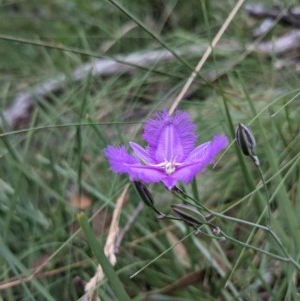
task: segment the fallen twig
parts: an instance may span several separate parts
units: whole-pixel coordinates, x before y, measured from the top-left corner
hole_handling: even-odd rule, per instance
[[[107,77],[119,73],[131,73],[139,69],[161,62],[165,62],[174,59],[173,54],[166,50],[153,50],[155,51],[137,52],[126,55],[120,55],[111,59],[96,59],[91,62],[84,64],[73,71],[72,75],[68,76],[64,74],[59,74],[55,77],[33,87],[28,91],[19,93],[12,101],[12,105],[3,111],[3,117],[5,121],[10,127],[15,128],[22,123],[26,122],[34,105],[35,105],[38,99],[46,98],[53,94],[57,93],[63,89],[69,81],[81,81],[89,75],[94,77],[99,76]],[[194,54],[201,55],[204,51],[207,45],[193,45],[177,51],[177,55],[190,55]]]
[[[276,54],[278,55],[300,48],[300,30],[293,30],[278,38],[271,41],[263,42],[255,46],[254,46],[253,50],[254,50],[267,54],[271,55],[272,54]]]
[[[9,108],[4,109],[2,115],[7,125],[12,128],[17,128],[28,122],[32,108],[36,105],[37,100],[42,100],[62,90],[66,87],[68,82],[75,81],[81,81],[90,74],[94,77],[98,76],[102,76],[106,77],[111,76],[117,73],[130,73],[135,72],[139,69],[147,68],[147,66],[164,62],[174,59],[174,55],[166,50],[157,50],[145,52],[137,52],[127,55],[121,55],[111,59],[97,59],[83,65],[74,70],[71,77],[64,74],[59,74],[54,78],[48,80],[40,84],[25,92],[20,93],[12,100],[12,104]],[[280,54],[300,47],[300,30],[294,30],[275,40],[255,44],[251,44],[246,47],[246,54],[257,51],[267,55]],[[195,44],[177,51],[178,55],[193,55],[202,56],[208,45],[203,44],[201,45]],[[240,51],[244,48],[233,41],[218,46],[223,50]],[[211,72],[206,80],[213,81],[226,73],[226,70],[221,72]],[[239,61],[231,63],[228,68],[236,65]]]
[[[296,27],[300,28],[300,8],[299,6],[287,9],[284,8],[280,6],[276,5],[270,8],[264,7],[263,5],[254,3],[247,3],[245,6],[245,10],[252,16],[256,18],[266,18],[277,19],[279,23],[286,25],[292,25]]]

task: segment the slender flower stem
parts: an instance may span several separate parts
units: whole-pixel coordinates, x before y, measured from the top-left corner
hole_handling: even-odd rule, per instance
[[[221,230],[220,234],[224,236],[224,237],[230,241],[231,241],[236,244],[242,245],[243,246],[257,251],[274,258],[280,260],[280,261],[284,261],[289,262],[290,260],[290,258],[288,257],[283,257],[270,252],[266,251],[262,249],[246,243],[240,241],[228,235],[223,231]]]
[[[261,229],[265,231],[269,231],[270,230],[268,227],[258,224],[244,220],[239,219],[234,217],[228,216],[221,213],[216,212],[211,210],[202,204],[198,204],[197,202],[197,206],[211,214],[216,217],[219,217],[224,219],[229,220],[243,224],[257,228]],[[181,193],[186,197],[191,200],[194,201],[194,199],[190,196],[182,191]],[[191,204],[194,205],[196,204]]]
[[[270,229],[271,229],[271,211],[269,201],[269,195],[265,180],[262,171],[260,167],[260,162],[259,157],[255,155],[254,150],[256,143],[254,136],[252,133],[251,129],[247,126],[241,123],[239,123],[236,129],[235,135],[237,144],[242,153],[246,156],[249,156],[255,166],[258,168],[261,180],[262,180],[265,190],[266,200],[268,215],[267,220],[268,218],[267,224]]]
[[[166,217],[166,215],[160,211],[153,205],[154,206],[149,206],[157,215],[158,213],[158,218],[161,219]]]
[[[295,260],[288,252],[283,245],[281,241],[277,235],[275,233],[269,226],[265,226],[247,221],[225,215],[211,210],[202,204],[200,204],[196,203],[197,206],[209,213],[213,216],[243,224],[254,227],[258,229],[260,229],[270,234],[282,251],[283,253],[286,257],[285,258],[263,250],[247,244],[239,241],[227,235],[222,231],[220,232],[228,239],[245,246],[256,250],[264,253],[273,257],[276,256],[277,260],[281,258],[281,260],[290,262],[298,269],[300,269],[300,263]],[[182,197],[178,194],[181,194],[188,199],[194,202],[192,205],[195,205],[195,200],[192,197],[181,190],[176,190],[175,192],[177,196],[179,196],[182,200]]]
[[[268,226],[270,230],[272,229],[271,220],[271,211],[270,204],[269,199],[270,201],[268,189],[266,183],[260,166],[257,166],[259,171],[259,172],[263,185],[265,189],[265,193],[267,206],[268,214]]]
[[[300,263],[297,262],[287,251],[284,247],[280,239],[279,238],[271,228],[261,225],[250,222],[243,220],[227,216],[223,214],[217,213],[213,211],[212,211],[207,208],[212,215],[217,216],[221,218],[229,220],[248,225],[253,227],[258,228],[265,231],[270,234],[282,251],[285,256],[286,256],[286,260],[284,261],[289,261],[298,269],[300,269]]]
[[[268,229],[269,234],[270,234],[280,247],[282,251],[292,264],[299,270],[300,270],[300,263],[298,262],[287,252],[278,236],[276,234],[272,229]]]

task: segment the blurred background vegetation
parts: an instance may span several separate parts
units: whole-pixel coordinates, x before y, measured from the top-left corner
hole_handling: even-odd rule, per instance
[[[127,144],[134,140],[141,143],[142,124],[154,111],[169,108],[204,52],[237,2],[232,0],[214,1],[197,0],[109,1],[57,1],[0,1],[0,100],[2,121],[0,151],[0,300],[82,300],[84,284],[94,275],[97,263],[79,228],[76,216],[82,209],[91,220],[91,225],[100,243],[105,242],[115,202],[130,179],[111,173],[102,152],[106,145]],[[282,25],[277,18],[269,30],[259,37],[253,37],[253,30],[260,26],[262,20],[253,18],[241,7],[181,103],[180,108],[188,111],[197,125],[200,144],[218,133],[226,133],[233,142],[235,125],[241,122],[250,125],[257,140],[257,151],[270,195],[273,228],[286,250],[296,262],[300,260],[299,111],[299,48],[284,53],[248,51],[248,46],[274,40],[296,28],[291,25]],[[158,219],[148,207],[144,209],[124,236],[115,268],[129,295],[136,300],[299,300],[300,270],[294,265],[232,242],[191,235],[194,230],[182,222]],[[248,158],[243,157],[232,142],[215,167],[198,176],[193,184],[182,188],[212,210],[243,220],[265,225],[266,221],[261,216],[265,206],[265,196],[259,173]],[[124,67],[108,76],[94,76],[90,73],[79,81],[73,81],[73,70],[96,59],[113,59],[120,54],[125,67],[127,54],[151,52],[157,50],[173,51],[179,55],[168,61],[155,60],[143,67],[135,66],[129,73]],[[284,257],[281,248],[268,233],[240,223],[218,218],[213,222],[236,240]],[[33,97],[34,103],[27,114],[12,126],[5,121],[5,109],[14,104],[16,97],[63,74],[67,78],[62,88],[44,97]],[[158,184],[149,187],[158,209],[171,215],[170,205],[181,201]],[[120,226],[125,226],[141,200],[131,185],[122,211]],[[97,291],[102,300],[116,300],[110,286],[104,281]],[[283,11],[296,6],[298,1],[288,0],[279,2]],[[270,9],[276,2],[264,0],[258,3]],[[131,280],[130,276],[152,260],[154,261]],[[199,47],[199,51],[178,52],[190,46]],[[37,267],[39,271],[31,277]]]

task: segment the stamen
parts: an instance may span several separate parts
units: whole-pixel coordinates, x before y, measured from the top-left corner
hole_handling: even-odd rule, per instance
[[[172,162],[165,162],[165,170],[166,174],[170,175],[171,174],[174,172],[176,168],[176,164],[175,160],[170,161]]]
[[[171,159],[171,161],[167,161],[166,158],[164,162],[158,164],[152,165],[151,166],[155,167],[159,167],[163,169],[167,175],[171,175],[176,169],[176,167],[181,165],[181,163],[177,163],[176,160],[176,158]]]

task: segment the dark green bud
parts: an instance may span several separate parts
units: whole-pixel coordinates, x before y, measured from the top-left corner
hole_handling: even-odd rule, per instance
[[[256,145],[256,142],[254,137],[249,127],[241,123],[240,122],[238,126],[237,126],[235,135],[236,137],[236,141],[238,146],[244,155],[249,156],[253,161],[256,166],[260,165],[258,157],[254,155],[254,149]]]
[[[135,185],[137,191],[141,198],[147,206],[153,208],[154,206],[154,202],[152,196],[150,192],[147,188],[142,182],[138,181],[134,181],[134,185]]]
[[[203,224],[207,224],[207,220],[205,216],[194,207],[190,205],[182,204],[175,204],[177,205],[172,205],[171,207],[177,216],[181,218],[183,221],[192,226],[197,228],[198,227]]]

